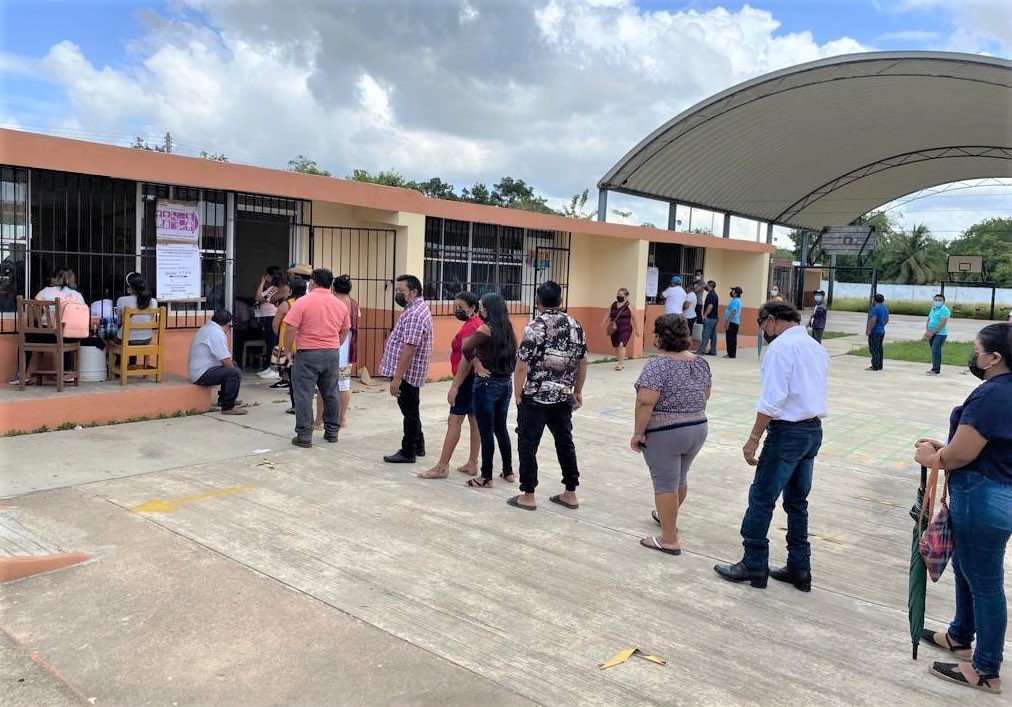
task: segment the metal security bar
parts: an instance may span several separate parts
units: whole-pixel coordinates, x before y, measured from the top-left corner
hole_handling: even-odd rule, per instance
[[[27,278],[29,175],[26,169],[7,167],[0,167],[0,334],[15,331],[15,309],[17,296],[27,294]]]
[[[563,288],[565,304],[567,300],[571,233],[426,217],[424,293],[436,316],[453,315],[453,299],[462,291],[470,291],[480,296],[496,291],[506,299],[511,314],[528,314],[533,312],[536,287],[547,279],[556,280]]]
[[[357,367],[366,367],[373,374],[378,370],[386,338],[393,327],[395,319],[393,281],[399,273],[396,259],[397,235],[395,230],[313,225],[310,230],[311,261],[314,266],[331,269],[335,276],[346,274],[351,277],[353,288],[350,296],[358,301],[360,308],[360,318],[357,336]]]
[[[201,226],[200,249],[201,285],[200,299],[193,301],[165,303],[169,310],[167,325],[169,329],[200,327],[215,309],[228,308],[226,275],[229,265],[226,250],[229,215],[227,205],[227,195],[225,191],[146,183],[141,185],[141,223],[139,255],[140,268],[153,292],[157,292],[156,233],[156,207],[158,200],[170,200],[197,204]]]
[[[692,283],[695,272],[704,269],[705,249],[700,247],[686,246],[675,244],[650,242],[647,261],[649,266],[658,268],[659,273],[658,284],[659,293],[664,291],[675,274],[683,277],[683,283]],[[662,298],[658,297],[647,297],[647,303],[651,304],[660,302]]]

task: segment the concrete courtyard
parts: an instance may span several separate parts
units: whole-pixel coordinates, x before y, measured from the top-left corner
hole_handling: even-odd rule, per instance
[[[929,664],[946,656],[923,645],[918,662],[911,661],[906,612],[907,567],[918,469],[911,460],[914,439],[945,436],[948,414],[977,383],[964,369],[946,366],[940,378],[925,377],[923,364],[887,361],[883,373],[864,372],[867,360],[845,355],[862,336],[826,340],[832,359],[830,416],[810,501],[814,586],[810,595],[773,581],[765,591],[720,581],[711,565],[741,558],[739,525],[753,471],[741,459],[759,385],[756,349],[743,349],[737,360],[710,359],[714,374],[709,440],[690,473],[690,494],[680,518],[683,554],[676,558],[638,547],[637,539],[654,533],[650,479],[642,459],[628,450],[637,360],[621,373],[606,363],[593,365],[575,429],[582,470],[581,507],[573,512],[547,502],[560,487],[553,447],[545,436],[538,512],[520,512],[504,502],[518,490],[504,481],[491,490],[466,489],[463,474],[428,482],[413,476],[435,461],[445,428],[445,382],[422,390],[428,457],[413,466],[385,466],[380,458],[398,447],[400,417],[385,388],[358,389],[341,442],[300,450],[290,444],[294,419],[284,413],[288,396],[254,377],[243,385],[242,399],[254,405],[246,417],[200,416],[0,439],[0,546],[17,547],[21,539],[94,557],[86,563],[0,586],[0,705],[385,704],[412,705],[838,705],[1009,704],[1009,693],[996,697],[952,686],[927,675]],[[954,610],[951,570],[928,590],[927,626],[943,628]],[[667,660],[663,667],[637,658],[605,671],[597,667],[623,649],[636,647]],[[778,510],[771,528],[771,562],[783,562],[785,516]],[[863,332],[864,315],[830,314],[829,330]],[[890,338],[915,338],[923,319],[894,317]],[[968,340],[985,322],[953,322],[950,338]],[[169,512],[130,510],[155,499],[172,504]]]

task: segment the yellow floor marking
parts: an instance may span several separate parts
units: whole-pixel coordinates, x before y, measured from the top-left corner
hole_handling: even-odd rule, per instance
[[[161,499],[152,499],[130,509],[134,513],[150,512],[174,512],[177,505],[194,502],[220,496],[248,491],[254,488],[254,484],[246,484],[244,485],[224,488],[165,501]]]

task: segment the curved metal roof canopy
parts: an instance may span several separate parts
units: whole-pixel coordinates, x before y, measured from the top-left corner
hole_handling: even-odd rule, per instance
[[[844,225],[895,198],[936,185],[968,179],[1012,176],[1012,61],[974,55],[938,52],[885,52],[845,55],[788,68],[745,82],[699,103],[659,128],[633,149],[600,180],[598,188],[711,209],[758,220],[815,230],[832,225]]]

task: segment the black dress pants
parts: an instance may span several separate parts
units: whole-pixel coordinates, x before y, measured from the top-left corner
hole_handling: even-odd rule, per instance
[[[403,435],[400,452],[404,456],[414,458],[425,449],[425,445],[420,416],[420,389],[402,380],[400,388],[400,394],[397,399],[399,407],[403,417]]]

